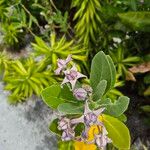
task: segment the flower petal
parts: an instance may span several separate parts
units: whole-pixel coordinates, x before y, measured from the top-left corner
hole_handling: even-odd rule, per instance
[[[85,102],[84,115],[85,115],[90,112],[93,112],[89,109],[88,102],[88,101]]]
[[[84,123],[84,116],[80,116],[82,117],[76,118],[71,120],[71,124],[73,124]]]
[[[106,108],[101,108],[99,109],[98,109],[92,112],[94,112],[94,115],[95,113],[98,117],[105,109]]]

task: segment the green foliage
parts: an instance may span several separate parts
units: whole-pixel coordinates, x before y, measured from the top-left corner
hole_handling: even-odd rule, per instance
[[[107,85],[107,81],[105,80],[101,80],[98,84],[95,90],[92,98],[93,100],[97,100],[101,99],[105,92]]]
[[[1,0],[0,3],[0,20],[1,20],[5,19],[6,15],[5,17],[5,13],[7,13],[7,4],[5,0]]]
[[[41,55],[49,59],[49,63],[51,64],[52,63],[55,69],[56,65],[56,62],[59,57],[63,58],[69,56],[67,55],[72,54],[72,58],[78,61],[83,62],[85,61],[87,57],[86,56],[86,48],[81,45],[78,44],[74,45],[74,40],[68,41],[66,39],[64,35],[59,41],[56,41],[56,34],[52,32],[50,40],[50,44],[48,44],[41,39],[42,38],[37,37],[35,38],[36,42],[37,43],[32,43],[33,48],[34,48],[36,56],[37,55]]]
[[[4,80],[6,84],[5,89],[5,90],[9,90],[12,92],[10,98],[11,103],[17,103],[18,101],[25,100],[25,98],[32,96],[32,94],[40,95],[42,89],[46,87],[55,82],[54,78],[52,76],[54,75],[51,73],[51,69],[47,69],[42,71],[41,70],[37,62],[36,62],[31,58],[28,59],[21,62],[22,61],[16,60],[11,62],[11,64],[8,69],[6,75],[5,73]],[[19,99],[16,98],[18,97]],[[14,98],[16,99],[13,99]]]
[[[43,101],[50,107],[54,109],[58,109],[61,112],[69,114],[81,114],[83,111],[83,102],[79,102],[73,95],[69,88],[70,87],[65,86],[64,88],[61,88],[60,85],[53,85],[43,90],[41,94]]]
[[[5,51],[1,51],[3,52],[0,52],[0,69],[7,69],[9,63],[9,59],[10,59],[8,55]]]
[[[61,132],[62,133],[59,129],[58,131],[58,119],[54,119],[50,125],[49,127],[50,131],[58,135],[59,136],[61,136]]]
[[[59,142],[58,147],[59,150],[74,150],[73,142],[74,143],[73,141],[61,142],[63,141]]]
[[[150,16],[150,12],[146,12],[142,11],[143,12],[133,12],[121,13],[120,12],[119,17],[123,23],[130,27],[136,31],[137,30],[139,31],[150,32],[150,18],[149,20]]]
[[[122,122],[115,118],[108,115],[103,115],[103,118],[104,124],[108,132],[108,136],[112,139],[113,145],[119,149],[127,149],[129,150],[130,148],[130,134],[128,129]]]
[[[23,31],[19,28],[21,27],[16,26],[16,24],[12,24],[4,23],[6,24],[2,24],[1,29],[1,31],[3,35],[3,39],[4,43],[9,45],[12,46],[17,43],[19,42],[18,39],[21,34],[19,34]]]
[[[58,11],[55,13],[54,14],[52,17],[52,20],[56,23],[54,24],[58,24],[61,32],[67,32],[68,28],[67,19],[68,21],[68,14],[67,10],[64,14],[64,17],[61,12],[62,11]]]
[[[82,0],[84,1],[77,0],[73,0],[72,3],[72,7],[76,7],[77,10],[74,16],[73,20],[77,20],[77,22],[75,26],[75,29],[76,35],[79,40],[79,41],[84,43],[84,45],[88,45],[92,42],[91,41],[95,43],[96,41],[97,35],[99,31],[99,25],[101,22],[100,14],[101,6],[100,2],[97,0]]]
[[[111,99],[107,98],[98,102],[97,101],[98,105],[100,105],[102,107],[106,107],[105,113],[115,117],[118,117],[122,115],[127,109],[129,104],[129,98],[125,96],[120,96],[118,99],[113,102],[112,103]]]
[[[146,112],[150,113],[150,105],[144,105],[146,106],[142,106],[141,109],[145,112]]]
[[[121,77],[127,76],[129,72],[128,69],[130,67],[134,66],[135,64],[140,62],[141,58],[137,56],[130,56],[131,54],[126,51],[123,47],[119,47],[114,51],[109,51],[111,57],[113,61],[116,66],[116,70],[119,75],[121,75]]]
[[[107,82],[106,92],[112,88],[114,86],[115,82],[116,75],[115,72],[116,74],[115,68],[111,59],[108,55],[107,57],[102,51],[98,53],[97,53],[93,59],[92,61],[91,70],[90,78],[91,88],[92,86],[94,93],[98,85],[101,80],[106,80]]]

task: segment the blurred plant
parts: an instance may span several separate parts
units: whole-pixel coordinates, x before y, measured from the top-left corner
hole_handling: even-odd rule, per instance
[[[67,22],[68,16],[68,12],[65,12],[64,15],[65,16],[63,16],[61,11],[57,10],[57,12],[53,14],[52,19],[57,26],[58,23],[61,32],[67,32],[69,24]]]
[[[63,58],[67,56],[69,55],[67,54],[72,54],[72,58],[74,59],[81,64],[86,64],[85,61],[87,58],[86,53],[87,49],[80,44],[74,44],[74,40],[68,41],[66,39],[64,35],[60,40],[56,41],[56,34],[52,32],[50,40],[50,44],[49,44],[45,42],[39,37],[35,37],[36,43],[32,43],[32,45],[35,51],[35,55],[38,56],[44,56],[44,58],[49,60],[49,64],[52,64],[54,68],[55,69],[58,57],[61,56]]]
[[[7,72],[8,67],[10,63],[10,58],[8,54],[4,51],[1,51],[0,54],[0,74],[4,74],[2,76],[4,75],[5,77],[5,73]]]
[[[51,68],[48,68],[44,70],[41,70],[39,63],[35,62],[34,59],[30,58],[29,59],[20,61],[21,60],[15,60],[11,62],[11,64],[7,70],[7,72],[4,77],[4,81],[6,85],[5,88],[5,90],[9,90],[11,91],[11,95],[9,96],[9,100],[11,104],[15,104],[31,96],[34,94],[39,96],[42,89],[50,85],[55,82],[56,82],[51,72]]]
[[[5,19],[6,15],[5,17],[5,13],[7,13],[7,6],[8,8],[7,1],[5,0],[1,0],[0,3],[0,21]]]
[[[150,18],[150,12],[146,12],[142,11],[143,12],[131,12],[121,13],[120,12],[119,17],[123,23],[132,29],[136,31],[139,31],[150,32],[150,20],[147,18]]]
[[[75,27],[75,31],[77,39],[82,43],[84,43],[84,45],[89,46],[91,42],[94,42],[95,44],[97,37],[98,32],[99,34],[99,28],[101,21],[100,14],[101,9],[101,5],[99,1],[97,0],[82,0],[84,1],[77,0],[73,0],[72,3],[72,7],[74,7],[76,8],[76,12],[74,16],[73,20],[77,21]]]
[[[17,40],[21,37],[21,33],[24,31],[18,26],[15,25],[17,24],[10,23],[12,24],[4,23],[2,24],[1,25],[1,30],[3,38],[3,42],[4,42],[7,48],[8,44],[10,46],[12,46],[19,42],[19,40]]]
[[[111,99],[113,100],[111,101],[115,101],[119,96],[123,96],[122,92],[118,90],[118,88],[124,86],[124,81],[120,81],[119,78],[122,77],[118,74],[116,74],[116,83],[115,83],[113,88],[107,93],[106,97],[110,98]]]
[[[40,20],[42,23],[45,22],[44,18],[41,17],[40,12],[45,9],[48,10],[50,5],[50,2],[46,1],[44,3],[40,3],[40,1],[35,0],[31,0],[27,5],[26,1],[22,0],[17,0],[12,2],[6,1],[5,0],[6,6],[6,11],[3,16],[0,16],[0,18],[1,22],[0,22],[2,30],[1,31],[3,38],[4,43],[11,47],[14,46],[15,48],[17,47],[19,48],[20,44],[22,47],[22,43],[24,43],[23,39],[26,34],[30,34],[34,37],[35,33],[41,32],[43,35],[43,27],[39,24]]]
[[[112,58],[114,63],[116,67],[117,73],[121,75],[121,77],[125,77],[126,80],[130,80],[135,81],[135,77],[133,76],[132,72],[129,71],[128,68],[131,67],[137,63],[139,63],[141,59],[140,57],[136,56],[131,56],[131,53],[130,53],[126,51],[125,50],[122,46],[120,46],[114,51],[109,51],[109,53],[111,57]]]

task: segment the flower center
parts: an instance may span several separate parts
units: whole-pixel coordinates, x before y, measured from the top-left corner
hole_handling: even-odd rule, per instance
[[[90,126],[96,123],[97,121],[97,117],[93,112],[89,112],[91,113],[86,113],[88,114],[84,115],[84,121],[87,126]]]
[[[71,80],[75,80],[77,76],[77,71],[73,70],[71,70],[70,73],[66,74],[67,79],[70,81]]]

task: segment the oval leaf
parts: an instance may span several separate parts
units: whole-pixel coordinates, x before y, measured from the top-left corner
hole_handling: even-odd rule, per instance
[[[58,105],[66,102],[75,103],[75,104],[78,103],[78,99],[77,101],[76,99],[73,95],[72,93],[67,86],[66,84],[62,89],[60,85],[56,84],[54,85],[53,85],[49,87],[48,87],[42,91],[41,95],[44,102],[50,107],[55,109],[59,106]]]
[[[60,85],[53,85],[49,87],[48,87],[42,91],[41,95],[43,100],[46,104],[48,106],[52,108],[56,109],[58,105],[65,102],[64,99],[59,98],[59,95],[61,91],[61,89]]]
[[[104,52],[100,51],[102,52],[97,53],[93,59],[92,61],[91,70],[90,79],[91,85],[93,89],[94,93],[96,91],[97,85],[98,85],[100,81],[105,80],[107,81],[107,87],[105,93],[114,86],[116,74],[115,68],[112,60],[109,56],[105,55]]]
[[[84,106],[83,104],[76,104],[66,103],[62,103],[64,104],[60,104],[58,107],[58,111],[59,111],[66,114],[83,114]]]
[[[114,103],[113,104],[110,99],[110,103],[105,107],[107,108],[105,112],[110,115],[115,116],[113,117],[117,117],[121,115],[127,110],[129,103],[129,98],[125,96],[121,96],[117,101],[116,99]]]
[[[105,92],[107,85],[107,81],[105,80],[103,80],[99,82],[97,86],[94,94],[93,93],[93,98],[91,99],[96,100],[97,100],[101,99],[103,95]]]
[[[115,118],[108,115],[103,115],[103,121],[106,128],[108,132],[108,136],[112,141],[113,145],[119,149],[129,150],[130,148],[130,134],[128,129],[125,124],[124,124],[119,120]]]

